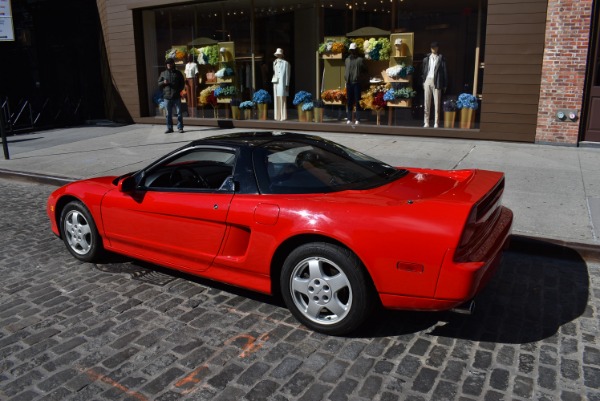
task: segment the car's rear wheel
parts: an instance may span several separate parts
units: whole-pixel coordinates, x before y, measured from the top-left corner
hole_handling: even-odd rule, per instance
[[[294,316],[304,325],[316,331],[333,335],[343,335],[354,331],[366,320],[374,305],[374,297],[370,280],[360,260],[348,249],[328,243],[311,243],[300,246],[290,253],[283,265],[280,283],[284,301]]]
[[[72,201],[65,206],[61,213],[60,222],[61,235],[70,253],[78,259],[87,262],[95,261],[101,254],[103,250],[101,239],[93,219],[90,213],[82,203],[77,201]]]

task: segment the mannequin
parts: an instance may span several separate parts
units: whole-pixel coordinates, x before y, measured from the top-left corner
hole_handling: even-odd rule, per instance
[[[431,103],[431,99],[433,96],[434,104],[434,128],[439,127],[439,121],[441,101],[441,93],[446,90],[447,84],[447,73],[445,57],[439,51],[439,47],[438,42],[432,42],[430,46],[431,52],[424,58],[422,66],[422,75],[424,90],[424,127],[429,127]]]
[[[186,99],[188,106],[188,112],[191,118],[196,116],[197,100],[197,86],[199,71],[197,63],[194,61],[194,57],[191,53],[188,57],[188,61],[185,67],[186,89]]]
[[[355,119],[354,124],[359,124],[361,107],[360,105],[361,95],[361,90],[365,83],[365,78],[367,71],[363,58],[357,53],[356,43],[351,43],[349,47],[349,54],[345,61],[345,74],[344,76],[346,84],[347,102],[347,119],[346,124],[352,124],[352,112],[355,107]]]
[[[286,108],[287,97],[289,93],[290,71],[290,63],[284,59],[284,54],[282,48],[278,48],[274,54],[276,58],[273,64],[273,68],[274,74],[272,80],[273,86],[274,108],[274,120],[283,121],[287,119],[287,106]]]

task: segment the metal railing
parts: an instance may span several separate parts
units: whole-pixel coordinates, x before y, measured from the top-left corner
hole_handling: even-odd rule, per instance
[[[38,99],[36,102],[29,99],[21,99],[15,106],[11,106],[10,98],[6,97],[0,97],[0,107],[7,134],[14,134],[25,131],[74,125],[81,122],[80,110],[82,101],[79,99],[73,102],[68,95],[59,100],[48,98]]]

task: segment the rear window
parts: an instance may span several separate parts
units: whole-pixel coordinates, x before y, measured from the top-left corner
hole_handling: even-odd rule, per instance
[[[332,147],[320,147],[313,144],[291,141],[273,141],[255,150],[254,161],[260,188],[263,193],[281,194],[298,193],[317,193],[332,192],[353,189],[366,189],[376,187],[387,183],[401,176],[403,172],[384,163],[362,154],[340,146]]]

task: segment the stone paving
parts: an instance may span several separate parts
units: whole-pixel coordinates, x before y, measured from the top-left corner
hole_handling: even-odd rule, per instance
[[[0,250],[0,400],[386,400],[600,400],[600,260],[583,258],[573,250],[549,244],[515,243],[507,253],[500,271],[479,298],[475,315],[469,317],[447,313],[379,312],[363,330],[346,338],[324,336],[303,328],[277,300],[116,256],[100,265],[81,263],[70,256],[62,242],[51,233],[44,209],[46,197],[54,187],[0,180]]]

